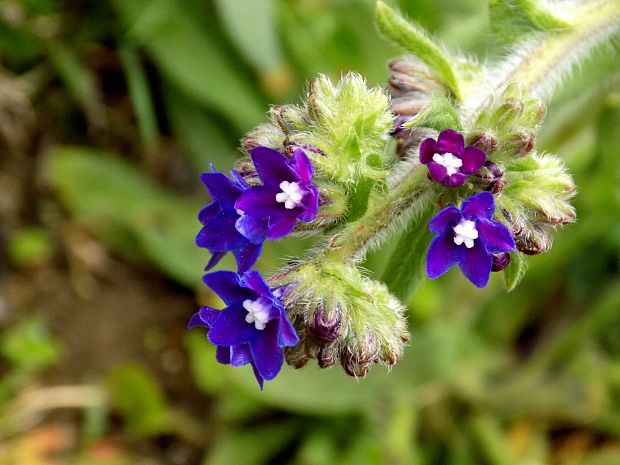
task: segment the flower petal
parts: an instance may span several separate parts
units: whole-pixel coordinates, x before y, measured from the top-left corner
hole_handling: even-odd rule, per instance
[[[235,186],[231,180],[225,175],[222,173],[216,172],[214,173],[201,173],[200,178],[207,188],[212,199],[220,204],[223,210],[232,209],[234,204],[241,192],[239,188]]]
[[[435,279],[445,273],[452,267],[458,263],[459,259],[459,249],[454,242],[452,235],[446,233],[446,235],[435,237],[430,244],[427,256],[427,274],[430,279]]]
[[[448,227],[452,227],[458,224],[462,218],[460,210],[454,206],[448,206],[436,214],[431,220],[428,225],[429,229],[433,234],[440,235],[444,233]]]
[[[225,256],[227,252],[221,252],[217,251],[219,252],[212,252],[212,255],[204,270],[207,271],[211,269],[218,264],[221,259]]]
[[[427,164],[431,162],[433,157],[437,152],[437,148],[436,141],[431,138],[425,138],[422,142],[420,146],[420,162],[423,164]]]
[[[230,364],[231,360],[231,347],[225,346],[217,346],[216,351],[216,359],[219,363],[224,364]]]
[[[455,155],[459,155],[463,152],[464,144],[464,139],[462,135],[456,131],[450,129],[446,129],[439,134],[437,142],[437,147],[441,153],[449,152]]]
[[[316,216],[318,211],[319,205],[319,196],[318,189],[313,185],[308,186],[308,193],[304,197],[303,201],[305,209],[299,216],[299,219],[304,222],[309,222],[313,220]]]
[[[478,221],[476,226],[483,242],[488,253],[493,254],[501,252],[509,252],[515,250],[516,246],[514,239],[510,231],[506,226],[499,222],[482,219]]]
[[[495,209],[494,196],[489,192],[485,191],[470,197],[462,203],[461,210],[464,217],[469,220],[480,219],[492,219]]]
[[[440,164],[431,161],[428,165],[429,173],[432,179],[437,182],[443,183],[446,179],[447,175],[447,171],[446,167]]]
[[[459,266],[464,275],[476,286],[483,289],[488,283],[492,264],[492,256],[486,251],[484,246],[481,241],[477,240],[472,248],[461,247],[461,258],[459,264]]]
[[[287,317],[285,312],[281,311],[279,318],[279,327],[280,335],[279,333],[278,345],[281,347],[291,347],[296,345],[300,340],[298,335],[294,327]]]
[[[284,361],[283,349],[278,344],[279,334],[278,330],[279,326],[275,320],[268,324],[264,330],[260,331],[260,335],[250,342],[250,347],[256,368],[261,376],[266,380],[270,380],[276,377],[280,370]]]
[[[223,310],[215,323],[208,333],[208,338],[211,343],[215,345],[220,345],[231,346],[250,342],[260,336],[258,331],[253,324],[247,323],[245,319],[248,312],[244,309],[240,307],[230,307]]]
[[[467,177],[467,175],[462,173],[455,173],[451,175],[450,175],[444,183],[448,186],[453,187],[458,187],[462,185]]]
[[[259,271],[255,270],[250,270],[245,273],[242,277],[241,284],[251,289],[257,294],[268,298],[273,300],[271,289],[265,281]]]
[[[221,311],[207,306],[203,306],[197,313],[203,324],[210,328],[212,327],[217,319],[221,313]]]
[[[235,225],[236,230],[243,236],[254,244],[260,244],[265,240],[267,228],[267,222],[264,220],[255,218],[249,215],[243,214],[236,220]]]
[[[298,179],[296,174],[289,165],[286,157],[276,150],[266,147],[259,146],[251,150],[251,156],[258,174],[264,184],[273,187],[277,187],[283,181],[295,181]]]
[[[289,234],[295,227],[297,217],[300,213],[299,208],[289,210],[285,210],[275,217],[270,218],[267,236],[268,240],[276,240]]]
[[[219,214],[204,225],[196,236],[195,242],[198,247],[206,248],[213,252],[218,251],[222,252],[231,250],[238,247],[242,247],[247,240],[238,232],[235,226],[238,216],[234,211],[228,211]]]
[[[201,209],[199,213],[198,218],[201,224],[206,224],[213,217],[217,215],[222,211],[218,202],[214,201]]]
[[[224,303],[228,306],[241,302],[246,299],[254,299],[257,297],[256,293],[247,288],[241,287],[240,284],[240,278],[236,273],[229,271],[222,270],[206,274],[203,277],[203,282],[224,301]]]
[[[252,355],[248,344],[241,344],[239,345],[230,347],[230,362],[233,367],[237,367],[247,365],[253,361]]]
[[[252,365],[253,373],[259,385],[261,392],[263,389],[264,384],[264,380],[263,378],[258,371],[255,364],[253,362]]]
[[[293,153],[292,160],[294,165],[294,169],[297,175],[302,181],[309,182],[312,178],[314,174],[313,166],[309,158],[302,149],[298,149]]]
[[[263,244],[253,244],[249,242],[243,247],[236,249],[233,252],[237,263],[238,273],[244,273],[252,267],[259,257],[262,251]]]
[[[462,173],[469,174],[476,172],[482,167],[486,160],[486,156],[485,152],[478,148],[474,146],[469,146],[465,148],[460,158],[461,158],[463,164],[460,169]]]
[[[258,218],[267,218],[275,215],[283,209],[283,205],[276,201],[276,196],[280,191],[278,186],[276,190],[270,186],[256,186],[244,191],[235,204],[235,208],[241,210],[248,215]]]

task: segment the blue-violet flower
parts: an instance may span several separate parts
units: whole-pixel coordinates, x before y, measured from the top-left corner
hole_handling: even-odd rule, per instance
[[[486,161],[486,153],[474,146],[464,147],[464,139],[461,134],[451,129],[446,129],[440,133],[437,140],[430,138],[425,139],[420,146],[420,163],[427,165],[432,179],[445,185],[454,187],[461,186],[465,181],[468,175],[478,171]]]
[[[475,285],[480,288],[485,287],[488,282],[493,262],[493,255],[504,252],[509,252],[515,250],[515,242],[508,228],[501,223],[492,219],[495,211],[494,196],[488,192],[482,192],[466,199],[459,210],[455,205],[445,208],[432,218],[429,224],[429,230],[437,236],[432,239],[427,256],[427,273],[430,279],[434,279],[442,275],[457,263],[464,275]]]
[[[262,250],[262,244],[266,236],[267,222],[243,215],[234,206],[241,194],[250,187],[236,171],[232,171],[232,180],[222,173],[213,171],[209,173],[202,173],[200,177],[207,188],[213,201],[201,210],[198,217],[203,226],[196,238],[196,244],[200,247],[206,248],[213,254],[205,269],[208,270],[215,266],[227,252],[231,251],[236,259],[239,273],[247,271],[256,261]]]
[[[271,380],[279,373],[284,361],[284,347],[293,347],[299,342],[299,338],[293,326],[287,317],[285,309],[279,299],[264,280],[257,270],[251,270],[242,275],[228,271],[218,271],[204,275],[203,280],[224,302],[227,307],[221,311],[204,306],[190,320],[188,327],[202,326],[209,328],[208,337],[209,341],[217,346],[216,358],[220,363],[229,364],[235,367],[251,364],[256,378],[261,388],[264,380]]]
[[[235,208],[254,219],[267,221],[267,239],[272,240],[280,238],[290,233],[294,228],[297,219],[306,222],[312,221],[317,214],[319,203],[319,193],[317,188],[311,181],[314,173],[312,163],[303,150],[297,149],[289,159],[276,150],[266,147],[257,147],[252,150],[251,155],[255,167],[263,185],[251,187],[243,192],[235,204]]]

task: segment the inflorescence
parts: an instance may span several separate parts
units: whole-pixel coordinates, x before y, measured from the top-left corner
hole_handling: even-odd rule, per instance
[[[236,259],[237,271],[208,272],[202,280],[225,303],[222,311],[204,305],[191,319],[188,326],[208,328],[208,339],[215,347],[218,362],[236,367],[250,365],[260,386],[277,376],[284,362],[299,368],[314,358],[322,369],[339,362],[350,376],[364,377],[373,363],[391,367],[400,361],[409,335],[403,306],[387,278],[385,284],[365,275],[358,266],[368,249],[408,229],[422,236],[427,225],[418,226],[422,218],[429,218],[430,244],[412,256],[426,254],[426,275],[435,280],[457,264],[465,278],[479,288],[487,286],[492,271],[503,271],[508,290],[514,288],[525,272],[525,256],[549,250],[553,228],[574,221],[575,212],[569,201],[576,189],[559,158],[535,152],[535,135],[546,112],[543,104],[517,83],[502,87],[485,102],[474,116],[462,116],[454,83],[423,63],[410,58],[395,60],[390,66],[389,96],[382,88],[369,89],[360,75],[351,73],[335,84],[322,74],[310,84],[305,104],[272,106],[270,123],[255,128],[241,140],[245,156],[228,176],[214,169],[200,176],[212,200],[197,216],[202,225],[195,243],[212,254],[205,270],[213,268],[230,251]],[[253,267],[261,254],[264,242],[277,240],[294,233],[330,233],[308,258],[291,263],[266,281]],[[380,3],[380,13],[391,19],[396,14]],[[415,263],[401,262],[399,268],[410,266],[415,276]],[[379,25],[389,33],[392,22]],[[400,28],[406,23],[395,20],[393,27]],[[407,298],[400,286],[398,296]]]

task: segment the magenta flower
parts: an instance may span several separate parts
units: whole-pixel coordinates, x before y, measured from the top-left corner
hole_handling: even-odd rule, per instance
[[[450,206],[440,211],[429,223],[429,230],[437,236],[432,239],[427,256],[427,273],[430,279],[434,279],[444,274],[452,267],[458,264],[464,275],[475,285],[480,288],[487,286],[493,262],[494,255],[515,250],[515,242],[508,228],[501,223],[492,219],[495,211],[494,196],[488,192],[482,192],[467,199],[463,202],[461,210],[454,206]]]
[[[422,164],[428,165],[429,173],[432,179],[445,185],[454,187],[461,186],[465,181],[468,175],[478,171],[486,161],[486,153],[474,146],[464,147],[464,139],[461,134],[451,129],[446,129],[440,133],[437,140],[430,138],[425,139],[420,146],[420,160]]]
[[[235,367],[251,364],[256,378],[262,390],[263,381],[275,378],[284,363],[284,347],[290,347],[299,343],[299,338],[293,326],[288,319],[283,305],[264,280],[258,271],[251,270],[242,275],[227,271],[217,271],[204,276],[203,281],[224,301],[226,308],[220,311],[209,307],[202,307],[190,320],[188,327],[202,326],[209,328],[208,337],[209,341],[217,346],[216,357],[220,363],[229,364]]]
[[[273,240],[286,236],[294,229],[297,219],[306,222],[312,221],[317,214],[319,202],[319,195],[317,187],[311,182],[314,173],[311,161],[301,149],[297,149],[289,159],[276,150],[266,147],[257,147],[252,150],[251,155],[255,167],[263,185],[251,187],[243,192],[235,204],[235,208],[247,216],[260,221],[267,220],[267,239]]]
[[[245,189],[250,188],[236,171],[232,171],[232,180],[222,173],[216,171],[208,173],[202,173],[200,177],[207,188],[213,201],[201,210],[198,217],[203,226],[196,237],[195,242],[200,247],[206,248],[213,254],[206,267],[206,271],[216,265],[227,252],[232,252],[236,259],[239,273],[247,271],[256,261],[262,250],[262,244],[266,236],[267,225],[266,221],[259,220],[240,214],[235,208],[235,203]]]

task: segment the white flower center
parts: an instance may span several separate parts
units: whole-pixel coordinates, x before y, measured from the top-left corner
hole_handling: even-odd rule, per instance
[[[454,242],[456,245],[460,245],[464,243],[467,248],[471,248],[474,246],[474,242],[478,237],[478,232],[475,226],[475,222],[473,221],[462,219],[460,223],[453,228],[455,233]]]
[[[442,154],[435,153],[433,157],[433,161],[445,167],[447,171],[447,175],[449,176],[458,172],[458,168],[460,168],[463,164],[461,159],[449,152]]]
[[[298,183],[294,182],[282,181],[279,186],[282,192],[276,194],[276,201],[280,203],[284,203],[285,209],[292,209],[301,206],[301,201],[305,193],[300,187]]]
[[[270,305],[266,305],[261,302],[261,299],[253,300],[248,299],[243,302],[243,306],[248,312],[244,320],[248,323],[254,323],[256,329],[263,330],[269,320],[269,311],[271,307]]]

